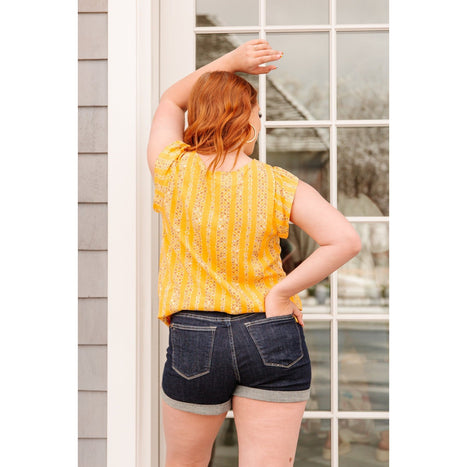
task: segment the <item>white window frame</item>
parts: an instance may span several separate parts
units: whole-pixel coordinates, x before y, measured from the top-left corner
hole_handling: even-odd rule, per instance
[[[389,120],[337,120],[336,71],[336,33],[340,31],[389,31],[389,24],[374,24],[336,25],[336,0],[330,0],[330,24],[315,26],[265,26],[265,0],[259,0],[260,25],[252,27],[195,27],[195,0],[137,0],[133,2],[114,0],[109,2],[108,21],[108,294],[107,465],[114,467],[155,467],[166,463],[160,412],[160,381],[167,343],[168,330],[157,318],[156,281],[161,227],[159,216],[152,211],[152,184],[146,160],[146,146],[152,116],[161,93],[174,82],[195,69],[195,41],[197,33],[256,33],[264,39],[267,32],[297,32],[328,31],[330,44],[330,120],[308,121],[266,121],[265,76],[259,76],[259,96],[263,128],[296,127],[324,127],[330,130],[330,203],[337,206],[337,127],[389,127]],[[338,445],[337,432],[339,419],[389,419],[389,412],[343,412],[338,410],[338,322],[346,320],[388,321],[389,314],[337,314],[337,278],[335,272],[330,276],[333,289],[330,314],[305,314],[308,321],[329,320],[331,325],[331,411],[305,411],[304,418],[331,419],[332,467],[337,467]],[[347,217],[352,222],[390,222],[387,216],[375,217]],[[266,160],[266,132],[262,131],[259,138],[259,160]]]
[[[330,110],[329,120],[287,121],[267,121],[266,102],[266,75],[259,75],[259,103],[262,110],[261,124],[263,128],[282,128],[286,127],[305,128],[328,128],[330,132],[330,203],[337,208],[337,128],[389,127],[389,119],[359,120],[337,120],[337,66],[336,41],[338,32],[383,31],[389,31],[389,24],[353,24],[337,25],[336,20],[336,0],[329,0],[329,25],[282,25],[266,26],[266,0],[259,0],[259,26],[203,27],[194,27],[195,34],[257,33],[260,38],[267,38],[266,33],[328,32],[330,56],[329,64],[330,80],[329,106]],[[303,419],[331,419],[332,458],[331,467],[338,467],[338,424],[340,419],[376,419],[389,420],[389,412],[383,411],[355,411],[347,412],[338,410],[338,322],[347,321],[370,321],[389,322],[389,313],[372,314],[368,313],[348,314],[337,314],[337,271],[330,275],[332,293],[330,299],[330,314],[304,314],[304,320],[309,322],[316,321],[330,321],[331,369],[331,411],[305,411]],[[375,223],[389,223],[389,216],[362,217],[346,217],[350,222]],[[266,162],[266,131],[261,131],[259,138],[259,159]],[[233,418],[233,411],[228,411],[227,418]]]

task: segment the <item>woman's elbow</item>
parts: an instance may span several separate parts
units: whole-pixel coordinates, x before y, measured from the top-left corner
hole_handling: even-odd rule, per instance
[[[346,239],[346,244],[352,257],[356,256],[361,250],[362,246],[360,237],[357,232],[354,230],[353,231],[349,233],[348,237]]]

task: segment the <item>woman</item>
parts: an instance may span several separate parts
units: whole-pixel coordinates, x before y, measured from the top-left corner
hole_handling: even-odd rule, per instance
[[[297,293],[319,282],[358,253],[361,241],[350,223],[313,188],[282,168],[271,166],[250,157],[260,130],[260,116],[256,90],[234,72],[255,74],[268,73],[277,67],[271,64],[283,55],[263,40],[252,40],[178,81],[163,94],[153,120],[148,147],[148,162],[155,185],[153,208],[162,214],[164,230],[159,279],[159,318],[170,327],[169,344],[161,388],[164,430],[167,448],[167,466],[208,466],[214,440],[228,410],[233,409],[238,438],[240,466],[293,466],[301,421],[310,390],[311,365],[304,337],[302,307]],[[321,246],[286,277],[280,263],[280,239],[288,236],[289,220],[300,227]],[[184,130],[186,109],[188,113],[188,127]]]

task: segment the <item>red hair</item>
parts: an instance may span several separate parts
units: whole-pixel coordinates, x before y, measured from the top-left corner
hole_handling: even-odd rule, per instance
[[[249,122],[252,109],[257,103],[257,91],[249,82],[233,73],[224,71],[206,72],[199,78],[193,87],[190,95],[187,108],[188,112],[188,126],[184,133],[184,142],[190,146],[185,151],[197,151],[207,154],[216,154],[208,168],[213,170],[224,161],[227,153],[237,149],[235,161],[236,162],[241,149],[250,137],[251,129]]]

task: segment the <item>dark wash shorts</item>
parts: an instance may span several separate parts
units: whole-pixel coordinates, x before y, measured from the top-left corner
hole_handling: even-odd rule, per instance
[[[307,401],[310,397],[311,373],[311,364],[302,326],[298,324],[292,314],[266,318],[264,312],[231,315],[223,312],[183,310],[172,315],[169,333],[169,344],[163,373],[161,397],[169,405],[175,408],[199,414],[216,415],[231,409],[232,394],[264,401],[281,402]]]

